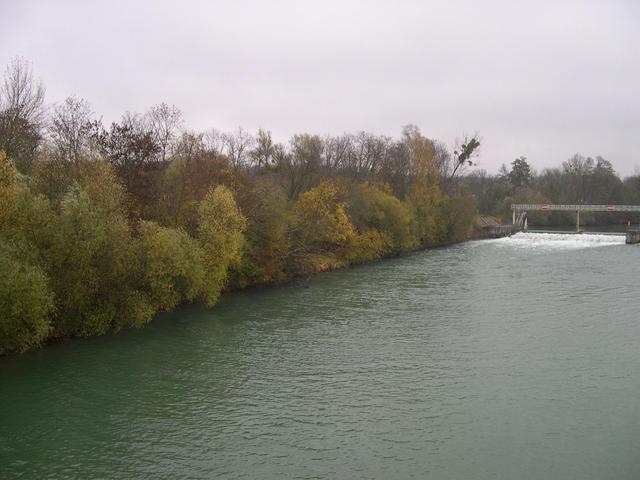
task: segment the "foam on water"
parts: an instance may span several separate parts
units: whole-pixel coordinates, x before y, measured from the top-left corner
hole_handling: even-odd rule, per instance
[[[620,245],[625,243],[625,237],[621,235],[585,234],[545,233],[540,233],[520,232],[512,236],[493,240],[493,242],[499,245],[525,249],[542,250],[569,250]]]

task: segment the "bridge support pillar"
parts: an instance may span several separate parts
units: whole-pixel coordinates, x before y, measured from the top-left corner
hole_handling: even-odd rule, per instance
[[[516,221],[516,211],[514,208],[512,211],[512,225],[516,226],[515,225]]]
[[[580,231],[580,210],[576,210],[576,233],[579,233]]]
[[[640,243],[640,228],[633,229],[629,228],[627,231],[626,236],[626,244],[636,244]]]

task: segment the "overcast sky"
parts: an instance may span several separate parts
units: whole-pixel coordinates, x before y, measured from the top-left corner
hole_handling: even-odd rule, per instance
[[[353,1],[343,0],[239,1],[58,1],[0,0],[0,64],[5,65],[17,54],[30,61],[47,89],[48,102],[59,102],[71,94],[86,98],[106,123],[117,119],[125,110],[141,112],[162,101],[178,106],[184,113],[187,126],[199,130],[214,127],[223,130],[268,128],[279,141],[301,132],[332,134],[364,130],[398,137],[402,125],[416,123],[426,135],[452,145],[461,134],[478,132],[483,140],[478,166],[495,173],[500,165],[524,154],[536,169],[558,165],[574,153],[605,156],[624,175],[640,167],[640,15],[640,1],[568,1]]]

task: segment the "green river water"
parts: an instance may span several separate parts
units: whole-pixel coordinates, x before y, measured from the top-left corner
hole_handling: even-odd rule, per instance
[[[213,309],[190,307],[159,318],[143,329],[56,345],[22,355],[0,359],[0,479],[410,479],[640,479],[640,247],[624,245],[624,237],[597,235],[519,234],[511,238],[467,243],[312,277],[309,288],[296,284],[227,294]]]

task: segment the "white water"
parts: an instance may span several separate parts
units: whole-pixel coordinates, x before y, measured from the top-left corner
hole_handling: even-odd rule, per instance
[[[493,240],[496,244],[502,246],[538,251],[539,250],[573,250],[598,247],[603,247],[621,245],[626,244],[624,235],[581,234],[541,233],[528,233],[520,232],[512,236]]]

